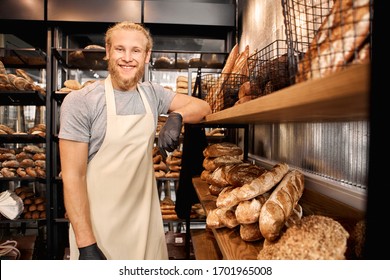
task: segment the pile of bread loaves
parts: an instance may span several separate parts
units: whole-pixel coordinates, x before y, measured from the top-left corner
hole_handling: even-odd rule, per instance
[[[43,95],[46,95],[46,91],[40,85],[36,84],[31,76],[27,72],[22,69],[16,69],[14,73],[8,73],[2,62],[0,60],[0,91],[36,91]]]
[[[42,219],[46,218],[46,201],[45,197],[36,194],[31,187],[27,186],[22,186],[15,189],[15,194],[21,198],[23,202],[24,207],[23,210],[21,217],[25,219]]]
[[[172,153],[170,153],[166,159],[163,158],[157,146],[155,147],[154,147],[152,152],[153,160],[155,175],[156,178],[179,178],[180,174],[181,166],[181,161],[182,153],[179,149],[175,149]]]
[[[248,62],[247,62],[249,55],[249,48],[248,44],[240,54],[239,47],[237,43],[232,49],[229,54],[224,67],[221,72],[222,73],[213,84],[216,85],[207,89],[207,94],[205,99],[209,104],[211,108],[213,113],[220,111],[225,109],[225,104],[226,94],[224,86],[231,83],[228,79],[232,76],[237,75],[244,77],[248,77],[249,73]],[[242,91],[241,89],[240,100],[237,95],[237,104],[242,103],[248,101],[252,99],[250,92],[246,86]],[[239,88],[241,84],[233,85]],[[239,78],[240,82],[244,82],[245,81]],[[249,86],[249,83],[245,84]]]
[[[7,178],[19,177],[26,178],[30,177],[35,178],[46,178],[46,158],[45,149],[40,147],[36,145],[26,145],[22,147],[17,149],[0,148],[0,177]]]
[[[42,123],[39,123],[30,128],[26,131],[16,131],[11,127],[7,125],[3,124],[0,124],[0,134],[17,135],[38,135],[42,137],[45,137],[46,135],[46,125]]]
[[[76,80],[72,79],[69,79],[64,82],[64,86],[60,89],[59,88],[59,93],[63,93],[65,94],[70,92],[74,90],[78,90],[83,88],[88,85],[95,82],[97,80],[89,80],[81,84],[81,83]]]
[[[262,248],[259,253],[258,259],[343,259],[347,248],[348,233],[340,223],[331,218],[317,215],[303,217],[303,210],[299,202],[304,190],[304,175],[299,171],[295,169],[290,170],[289,166],[285,163],[277,163],[270,170],[248,163],[243,162],[241,158],[243,153],[240,147],[232,143],[224,142],[208,145],[203,152],[204,158],[203,167],[205,168],[200,177],[209,184],[210,193],[216,196],[216,207],[207,213],[206,225],[212,229],[224,228],[239,229],[240,237],[245,241],[251,242],[256,241],[262,241]]]

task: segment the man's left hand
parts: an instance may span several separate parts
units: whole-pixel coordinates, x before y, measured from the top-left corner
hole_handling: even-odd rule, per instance
[[[173,112],[169,114],[164,126],[162,128],[159,133],[158,140],[158,147],[164,158],[167,156],[165,151],[172,152],[178,147],[179,143],[179,139],[182,127],[182,123],[183,119],[180,113]]]

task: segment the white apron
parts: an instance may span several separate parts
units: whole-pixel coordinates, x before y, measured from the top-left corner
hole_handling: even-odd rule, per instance
[[[163,223],[159,204],[158,191],[153,171],[152,150],[155,134],[154,117],[149,104],[144,93],[140,87],[138,88],[146,110],[146,115],[116,115],[115,99],[110,76],[105,81],[105,86],[107,109],[107,128],[105,138],[100,149],[88,165],[87,172],[87,182],[92,224],[93,229],[98,245],[109,260],[152,259],[160,260],[168,258]],[[69,235],[70,247],[70,259],[78,259],[79,254],[73,230],[70,225]]]

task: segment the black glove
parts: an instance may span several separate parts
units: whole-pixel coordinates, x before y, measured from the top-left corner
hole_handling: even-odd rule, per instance
[[[164,126],[161,129],[159,133],[158,140],[158,147],[163,157],[166,158],[167,156],[166,151],[172,152],[178,147],[179,143],[179,139],[182,127],[182,123],[183,117],[178,113],[173,112],[169,114]]]
[[[96,243],[93,244],[85,247],[79,248],[79,260],[107,260],[107,259],[103,253],[99,248]]]

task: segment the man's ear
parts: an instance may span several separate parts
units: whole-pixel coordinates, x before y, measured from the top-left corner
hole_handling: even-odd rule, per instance
[[[105,48],[105,50],[106,54],[104,58],[102,59],[107,60],[109,59],[109,47],[106,43]]]
[[[146,64],[150,62],[151,54],[151,50],[149,50],[146,54],[145,58],[145,62]]]

